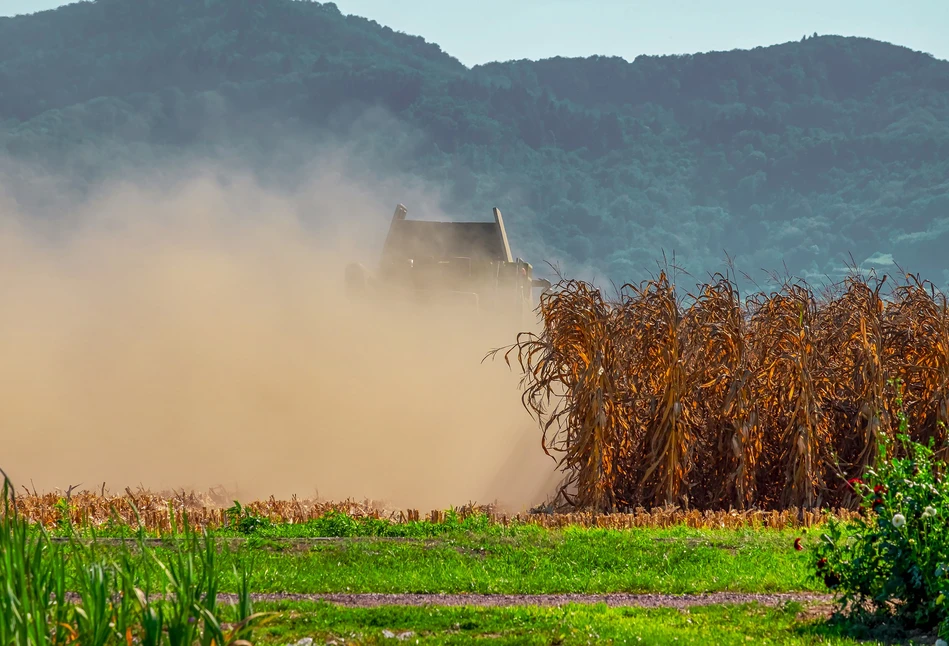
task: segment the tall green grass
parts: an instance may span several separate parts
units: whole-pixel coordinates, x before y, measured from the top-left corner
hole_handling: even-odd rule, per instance
[[[185,522],[179,539],[163,560],[145,542],[143,532],[117,550],[112,546],[106,551],[95,540],[81,541],[72,533],[65,542],[56,541],[41,527],[34,527],[18,514],[14,487],[1,469],[3,479],[0,524],[0,646],[24,646],[140,644],[144,646],[223,646],[249,642],[254,628],[266,615],[253,612],[247,563],[238,557],[232,561],[239,592],[237,604],[228,609],[218,606],[219,581],[223,578],[218,549],[223,549],[208,531],[195,531]],[[159,588],[154,590],[149,581],[161,581]]]

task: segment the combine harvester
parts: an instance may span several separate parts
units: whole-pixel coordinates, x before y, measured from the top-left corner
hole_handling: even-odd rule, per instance
[[[378,321],[386,342],[399,346],[398,356],[412,356],[396,367],[400,374],[390,389],[405,389],[407,406],[416,405],[428,411],[427,392],[459,392],[460,411],[449,413],[445,424],[451,424],[452,415],[459,415],[461,426],[480,420],[505,434],[496,436],[485,456],[498,451],[509,452],[491,470],[479,476],[486,486],[482,500],[504,500],[513,505],[535,504],[551,497],[562,477],[538,449],[531,419],[522,417],[517,375],[496,365],[497,372],[485,370],[483,364],[491,350],[514,342],[520,332],[536,331],[540,323],[534,290],[550,291],[551,281],[534,277],[532,264],[512,255],[500,209],[493,208],[493,221],[436,221],[407,219],[407,209],[399,203],[392,218],[376,271],[370,271],[360,263],[349,263],[345,269],[345,286],[349,301],[369,319]],[[461,459],[474,455],[463,447],[456,457],[446,447],[438,459]],[[492,403],[483,410],[467,410],[481,398]],[[441,401],[442,410],[453,407]],[[410,397],[421,393],[421,402]],[[376,361],[372,370],[380,370]]]
[[[534,278],[532,264],[512,256],[502,216],[498,208],[493,208],[494,222],[406,220],[407,209],[400,203],[394,213],[382,251],[378,269],[374,274],[359,263],[348,264],[345,274],[346,290],[355,299],[371,298],[372,302],[394,298],[396,302],[453,309],[520,328],[533,323],[536,304],[533,289],[550,290],[550,280]]]

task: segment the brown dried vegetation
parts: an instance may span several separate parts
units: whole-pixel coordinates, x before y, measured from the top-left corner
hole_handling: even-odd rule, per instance
[[[949,311],[944,297],[929,283],[911,275],[884,295],[885,277],[850,276],[818,294],[804,282],[787,279],[778,289],[742,298],[732,278],[718,274],[683,303],[665,272],[639,286],[625,284],[611,301],[585,281],[562,280],[540,299],[541,333],[521,333],[513,346],[500,350],[509,366],[515,356],[522,372],[523,403],[542,425],[544,451],[557,454],[566,477],[559,495],[568,507],[606,512],[671,505],[709,510],[853,508],[855,501],[847,479],[861,476],[875,459],[880,442],[893,435],[896,380],[902,380],[904,402],[914,439],[933,440],[946,457],[945,423],[949,420]]]
[[[145,490],[132,491],[129,487],[121,494],[108,493],[103,485],[101,491],[53,492],[38,494],[25,488],[15,501],[19,513],[30,522],[52,527],[66,520],[78,527],[101,527],[110,523],[118,527],[143,527],[150,531],[170,531],[173,526],[181,527],[186,513],[189,525],[199,528],[218,528],[228,525],[227,510],[234,502],[226,492],[213,489],[206,493],[190,492],[156,492]],[[370,501],[355,501],[329,502],[309,500],[277,500],[271,499],[254,501],[243,506],[247,513],[283,523],[301,523],[317,518],[331,511],[343,512],[354,518],[380,518],[388,515],[383,507]]]
[[[221,529],[229,524],[227,509],[232,502],[223,492],[213,490],[207,493],[133,491],[128,489],[122,494],[113,494],[102,490],[98,492],[86,491],[37,494],[27,491],[17,496],[15,502],[18,512],[30,522],[52,529],[64,523],[64,508],[71,524],[77,527],[142,527],[151,532],[170,533],[175,526],[182,527],[185,513],[191,526],[198,529]],[[454,511],[461,520],[472,514],[485,514],[493,525],[528,524],[550,529],[573,527],[592,527],[612,529],[686,527],[696,528],[751,529],[764,528],[781,529],[818,526],[825,520],[824,513],[793,508],[782,510],[704,511],[668,507],[649,510],[638,508],[626,513],[601,514],[592,512],[504,514],[490,505],[467,504]],[[343,512],[353,518],[384,519],[394,523],[417,522],[444,522],[447,514],[442,509],[424,513],[416,509],[392,510],[371,501],[329,502],[297,499],[281,500],[271,499],[246,503],[243,509],[256,516],[265,517],[274,523],[302,523],[317,519],[331,511]],[[854,513],[838,509],[833,515],[843,520]]]

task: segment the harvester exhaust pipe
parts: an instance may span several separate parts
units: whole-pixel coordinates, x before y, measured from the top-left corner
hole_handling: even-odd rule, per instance
[[[395,223],[405,220],[407,213],[406,207],[400,203],[397,206],[392,217],[384,248],[388,245],[396,229]]]
[[[509,263],[512,262],[512,257],[506,231],[500,210],[496,207],[493,207],[493,213],[505,254],[505,261]]]

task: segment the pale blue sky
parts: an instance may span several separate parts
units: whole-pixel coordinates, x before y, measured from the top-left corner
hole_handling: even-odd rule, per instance
[[[743,49],[793,40],[815,33],[865,36],[927,52],[949,61],[949,0],[602,0],[337,0],[336,5],[345,13],[365,16],[399,31],[422,36],[468,65],[490,61],[555,56],[616,55],[631,60],[641,54],[693,53],[714,50]],[[0,15],[12,15],[48,9],[65,3],[61,0],[0,0]]]

